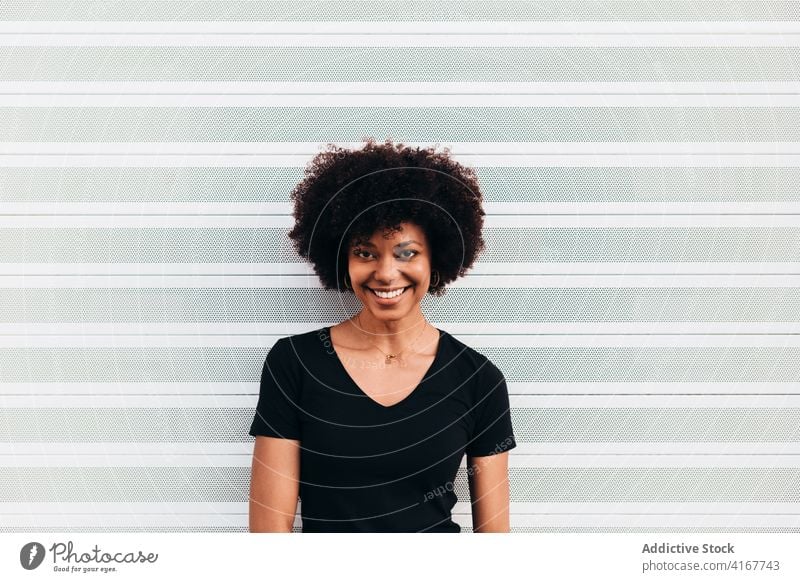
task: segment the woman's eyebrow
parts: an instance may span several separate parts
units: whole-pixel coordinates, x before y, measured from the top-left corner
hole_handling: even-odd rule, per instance
[[[412,240],[408,240],[410,241],[405,241],[394,246],[396,247],[394,248],[407,246],[414,243],[422,245],[418,241]],[[361,246],[372,247],[374,248],[376,246],[374,244],[368,241],[365,241],[361,243],[357,243]]]

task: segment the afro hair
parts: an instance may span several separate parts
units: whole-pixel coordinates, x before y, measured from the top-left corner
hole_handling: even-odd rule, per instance
[[[370,137],[362,149],[349,150],[330,144],[307,164],[303,180],[295,186],[290,196],[293,203],[295,224],[288,234],[298,255],[311,263],[325,289],[348,290],[342,278],[348,273],[348,252],[354,243],[368,239],[377,231],[397,231],[403,222],[414,223],[425,232],[431,252],[431,268],[439,273],[438,283],[427,291],[433,295],[442,296],[446,284],[467,273],[485,245],[482,235],[483,219],[482,196],[475,171],[451,160],[449,147],[438,153],[432,148],[412,148],[389,140],[379,145]]]

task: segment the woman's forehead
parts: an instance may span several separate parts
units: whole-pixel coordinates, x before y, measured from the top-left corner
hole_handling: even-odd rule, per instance
[[[396,245],[401,243],[406,244],[413,242],[417,244],[424,244],[426,238],[424,230],[416,224],[404,221],[401,225],[402,230],[389,232],[384,228],[379,228],[375,230],[369,238],[361,237],[357,237],[353,240],[353,244],[358,244],[366,246],[372,246],[388,244]]]

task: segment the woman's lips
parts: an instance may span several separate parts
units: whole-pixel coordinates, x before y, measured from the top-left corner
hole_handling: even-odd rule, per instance
[[[391,305],[399,302],[404,297],[406,293],[412,286],[408,286],[404,288],[403,292],[395,297],[389,298],[383,298],[374,293],[374,291],[368,287],[366,287],[368,294],[378,303],[382,305]]]

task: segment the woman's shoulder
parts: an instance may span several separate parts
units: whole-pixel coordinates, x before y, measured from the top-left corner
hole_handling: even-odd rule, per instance
[[[318,337],[318,329],[303,333],[286,335],[277,339],[268,351],[266,358],[266,366],[273,370],[279,370],[300,382],[301,378],[308,373],[309,366],[320,361],[317,342],[324,341]]]
[[[501,386],[505,387],[500,392],[507,392],[507,387],[505,375],[495,363],[483,352],[448,334],[448,342],[450,347],[457,356],[452,356],[458,363],[453,370],[453,374],[457,373],[468,386],[473,398],[477,401],[483,401],[488,393],[494,393],[494,388]]]
[[[305,353],[314,350],[319,344],[329,340],[329,327],[322,327],[306,332],[287,335],[280,338],[273,344],[277,346],[280,344],[280,349],[287,350],[291,353],[293,351],[296,353]]]
[[[499,373],[499,370],[489,357],[477,349],[469,345],[455,336],[443,330],[442,339],[447,342],[447,347],[451,351],[450,358],[456,358],[473,373],[479,373],[482,375],[487,373],[492,374]]]

